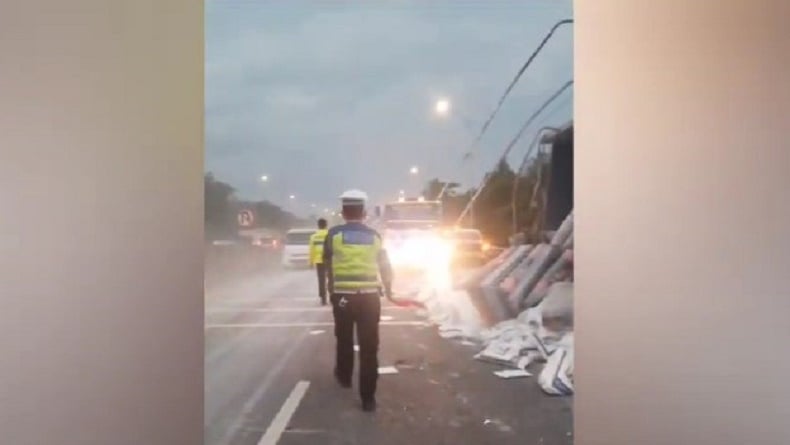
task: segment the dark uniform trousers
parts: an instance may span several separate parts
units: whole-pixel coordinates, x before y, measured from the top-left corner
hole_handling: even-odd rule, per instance
[[[354,327],[355,325],[359,346],[359,390],[362,400],[371,400],[375,396],[378,374],[379,325],[381,310],[380,293],[367,293],[350,295],[332,294],[331,300],[335,322],[336,350],[336,374],[338,379],[345,384],[351,384],[354,365]]]
[[[326,268],[323,263],[318,263],[314,266],[316,266],[317,276],[318,280],[319,296],[322,303],[326,303],[327,283],[327,272]]]

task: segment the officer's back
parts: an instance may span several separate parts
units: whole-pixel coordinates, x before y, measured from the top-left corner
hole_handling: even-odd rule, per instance
[[[381,293],[381,284],[379,280],[380,266],[380,256],[382,252],[381,238],[376,231],[361,221],[350,221],[330,229],[326,238],[327,246],[331,257],[327,266],[331,268],[329,276],[332,292],[338,294]]]
[[[331,228],[326,236],[323,255],[324,264],[328,272],[330,295],[335,323],[335,334],[337,339],[335,376],[342,387],[351,387],[354,361],[354,330],[355,324],[359,343],[359,389],[364,410],[374,410],[376,405],[375,397],[378,375],[379,322],[381,309],[381,295],[383,289],[387,296],[391,297],[391,269],[382,245],[382,239],[376,231],[364,223],[366,195],[362,192],[354,190],[341,195],[345,223]]]

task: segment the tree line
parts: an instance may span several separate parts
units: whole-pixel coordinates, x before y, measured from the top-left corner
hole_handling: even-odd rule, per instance
[[[488,180],[475,202],[472,210],[459,225],[479,229],[490,242],[501,245],[506,244],[511,236],[518,233],[532,243],[540,237],[545,212],[549,157],[544,154],[539,154],[519,172],[514,171],[506,161],[501,161],[488,175]],[[252,209],[255,215],[254,227],[264,227],[278,231],[284,231],[299,225],[312,226],[313,217],[306,221],[270,202],[265,201],[253,202],[237,200],[234,187],[215,178],[212,173],[206,173],[204,178],[205,188],[205,232],[208,239],[235,238],[238,232],[237,214],[242,209]],[[434,178],[426,183],[422,195],[428,200],[436,200],[442,189],[447,185],[445,192],[441,199],[444,209],[445,224],[456,225],[459,216],[476,192],[475,188],[461,190],[459,184]]]
[[[246,209],[252,210],[255,217],[253,228],[259,228],[263,227],[277,231],[285,231],[304,222],[291,213],[268,201],[246,201],[237,199],[235,194],[236,190],[230,185],[215,178],[213,174],[209,172],[204,175],[204,226],[207,239],[234,239],[238,234],[238,226],[237,215],[241,210]]]
[[[443,204],[445,224],[452,224],[479,229],[490,242],[500,245],[505,245],[513,235],[520,235],[530,242],[538,240],[543,229],[548,186],[550,158],[544,153],[539,153],[531,162],[524,166],[522,171],[516,172],[504,159],[488,174],[485,185],[472,206],[472,211],[468,213],[461,222],[457,220],[477,191],[476,187],[461,191],[459,184],[451,182],[447,183],[437,178],[430,180],[422,192],[426,200],[436,200],[443,188],[448,185],[441,199]]]

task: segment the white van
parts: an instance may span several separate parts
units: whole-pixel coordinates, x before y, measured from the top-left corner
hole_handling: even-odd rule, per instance
[[[314,229],[292,229],[287,232],[283,243],[282,264],[285,268],[298,267],[309,267],[309,257],[310,237],[317,231]]]

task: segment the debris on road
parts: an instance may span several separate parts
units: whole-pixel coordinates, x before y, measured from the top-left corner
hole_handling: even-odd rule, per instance
[[[533,375],[529,372],[521,369],[516,370],[507,370],[495,371],[493,374],[501,378],[506,379],[518,378],[529,377]]]
[[[448,339],[461,338],[465,338],[470,336],[468,332],[465,332],[465,330],[459,327],[445,326],[440,326],[439,331],[439,335],[443,338]]]
[[[529,351],[525,356],[520,357],[517,364],[517,368],[525,370],[528,366],[537,360],[541,358],[541,353],[533,351]]]
[[[447,290],[442,294],[433,290],[420,292],[416,298],[421,301],[426,309],[425,317],[438,327],[438,335],[445,339],[453,339],[466,346],[477,346],[481,348],[473,358],[513,369],[494,372],[501,378],[521,378],[534,375],[526,369],[537,362],[545,363],[543,369],[539,374],[538,383],[544,392],[551,395],[573,395],[573,339],[572,322],[558,324],[550,321],[558,319],[564,321],[572,317],[572,282],[564,282],[555,284],[544,300],[535,306],[521,312],[516,318],[503,321],[487,329],[479,330],[460,315],[464,310],[461,301],[469,300],[467,295],[459,295],[459,289]]]
[[[574,356],[572,348],[560,347],[551,354],[548,359],[546,364],[538,377],[538,382],[545,393],[552,395],[570,395],[574,392],[572,379],[573,373]]]
[[[498,419],[485,419],[483,423],[485,426],[491,425],[495,426],[499,431],[504,432],[511,432],[512,428],[500,420]]]

